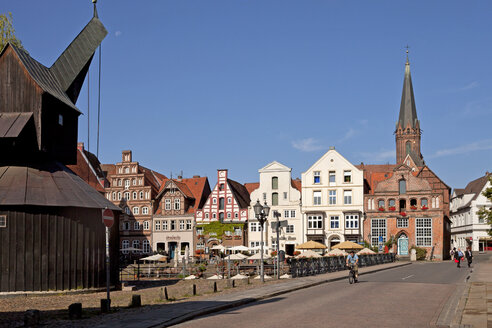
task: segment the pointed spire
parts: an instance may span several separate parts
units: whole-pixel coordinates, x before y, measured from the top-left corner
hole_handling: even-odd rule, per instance
[[[92,0],[94,8],[94,12],[93,17],[98,18],[98,15],[96,6],[97,0]]]
[[[400,125],[404,130],[409,123],[411,128],[415,128],[418,124],[418,120],[416,110],[412,81],[411,79],[410,66],[408,55],[408,45],[407,47],[406,54],[407,54],[405,67],[405,71],[403,88],[400,109],[399,119],[396,125]]]

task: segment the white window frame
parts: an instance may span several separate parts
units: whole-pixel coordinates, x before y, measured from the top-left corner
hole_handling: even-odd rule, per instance
[[[130,247],[130,243],[129,240],[122,240],[122,253],[124,254],[128,254],[129,252],[128,250],[124,250],[127,249]]]
[[[181,206],[180,207],[181,202],[180,204],[180,200],[179,198],[175,198],[174,201],[174,210],[180,210]]]
[[[336,172],[334,171],[329,171],[329,186],[335,186],[336,184]]]
[[[165,210],[171,210],[172,208],[171,203],[171,199],[167,198],[166,200],[165,198]]]
[[[183,220],[179,220],[179,230],[185,230],[185,221]]]
[[[416,218],[415,220],[416,244],[417,247],[430,247],[432,246],[433,234],[432,236],[433,231],[432,226],[432,218]]]
[[[141,228],[140,222],[136,221],[135,220],[134,224],[133,230],[137,231],[142,229]]]
[[[150,242],[148,240],[144,240],[142,244],[142,247],[143,253],[147,253],[146,254],[150,253],[151,249],[150,246]]]
[[[149,213],[149,208],[145,206],[146,207],[142,207],[142,214],[145,215]]]
[[[286,230],[285,230],[287,234],[291,234],[295,233],[295,226],[293,225],[287,225]]]
[[[143,224],[143,230],[149,230],[150,226],[149,221],[144,221]]]
[[[139,199],[141,199],[142,200],[144,196],[144,195],[143,191],[140,191],[139,194]]]
[[[295,218],[296,216],[296,210],[291,210],[290,213],[290,218]]]
[[[133,191],[135,192],[132,192],[132,199],[135,200],[137,199],[137,192]]]
[[[352,203],[352,190],[344,190],[344,204],[347,205],[351,205]]]
[[[192,220],[188,219],[187,221],[186,219],[186,230],[192,230]]]
[[[134,215],[139,215],[139,207],[135,206],[137,207],[133,207],[132,211]]]
[[[284,210],[284,218],[289,218],[290,216],[290,210]]]
[[[339,229],[340,227],[340,217],[337,215],[333,215],[331,216],[330,217],[330,229]]]
[[[161,222],[160,220],[156,220],[154,224],[155,230],[156,231],[160,231],[161,229]]]
[[[352,183],[352,171],[350,170],[345,170],[344,173],[344,178],[343,182],[346,183]],[[349,181],[345,181],[347,180],[347,176]]]
[[[313,184],[321,184],[321,171],[314,171],[313,174]],[[318,180],[316,183],[317,178]]]
[[[386,219],[382,218],[374,218],[376,219],[371,219],[371,240],[370,242],[372,246],[380,245],[379,244],[379,236],[383,237],[382,245],[386,242],[387,234],[387,224]]]
[[[336,194],[336,190],[329,190],[329,205],[336,205],[336,200],[337,196]]]
[[[0,215],[0,228],[6,228],[7,226],[7,215]]]
[[[323,229],[323,216],[321,215],[309,215],[308,218],[308,229]]]
[[[346,214],[345,217],[345,228],[348,229],[358,229],[359,227],[359,215],[357,214]]]
[[[250,227],[250,232],[255,232],[259,231],[259,223],[257,222],[251,222],[249,223]]]
[[[126,221],[124,221],[123,224],[123,230],[127,230],[126,231],[130,230],[130,222]]]
[[[322,201],[321,202],[322,198],[322,192],[320,191],[313,191],[313,205],[321,205]]]
[[[162,231],[168,231],[169,229],[168,221],[167,220],[163,220],[162,223]]]
[[[125,179],[124,184],[125,189],[128,189],[130,186],[130,180],[129,179]]]
[[[409,221],[408,217],[403,217],[401,218],[397,218],[397,228],[408,228],[409,226]]]

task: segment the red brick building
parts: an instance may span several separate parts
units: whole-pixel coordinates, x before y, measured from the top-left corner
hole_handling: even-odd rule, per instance
[[[395,241],[389,248],[400,256],[408,256],[412,246],[420,247],[427,250],[427,258],[438,259],[444,259],[449,254],[450,240],[450,224],[449,215],[450,189],[425,163],[420,150],[421,132],[416,110],[409,62],[407,58],[399,118],[396,124],[395,136],[396,142],[396,164],[380,165],[359,165],[364,171],[365,186],[364,195],[364,208],[365,212],[364,227],[364,238],[374,246],[384,247],[385,243],[390,240]]]
[[[126,150],[122,152],[122,162],[115,164],[103,164],[102,168],[105,173],[110,185],[106,190],[106,197],[123,210],[120,220],[120,243],[121,249],[130,248],[138,249],[145,253],[151,253],[151,248],[152,216],[154,212],[154,201],[166,176],[142,166],[137,161],[133,161],[131,150]],[[122,250],[123,254],[127,254],[130,252]],[[134,250],[131,252],[140,253],[140,251]]]

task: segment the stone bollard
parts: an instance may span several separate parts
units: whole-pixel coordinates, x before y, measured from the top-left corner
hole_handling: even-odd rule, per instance
[[[141,296],[138,294],[133,294],[132,297],[130,307],[141,307]]]
[[[100,305],[101,313],[108,313],[110,310],[111,302],[112,301],[105,298],[104,299],[100,299]]]
[[[235,280],[232,280],[232,288],[235,288]]]
[[[196,296],[196,284],[193,284],[193,296]]]
[[[217,282],[214,282],[213,289],[214,293],[218,292],[217,291]]]
[[[410,259],[412,261],[416,261],[417,259],[416,255],[416,251],[415,249],[411,249],[411,250],[410,254],[411,252]]]
[[[24,326],[27,327],[34,327],[39,325],[40,318],[40,314],[39,310],[33,309],[25,311],[24,316]]]
[[[69,305],[68,309],[69,313],[69,318],[72,319],[81,319],[82,315],[82,304],[80,303],[74,303],[70,305]]]
[[[162,288],[160,288],[159,293],[159,300],[161,300],[161,302],[164,298],[164,289]]]

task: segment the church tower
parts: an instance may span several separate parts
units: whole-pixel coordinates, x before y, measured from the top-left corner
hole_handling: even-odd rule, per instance
[[[423,166],[424,164],[420,149],[421,136],[420,123],[417,116],[412,83],[408,55],[408,49],[407,52],[407,58],[405,66],[405,71],[403,88],[400,109],[399,118],[396,124],[395,136],[396,142],[396,164],[400,164],[404,162],[405,158],[409,155],[417,166]]]

